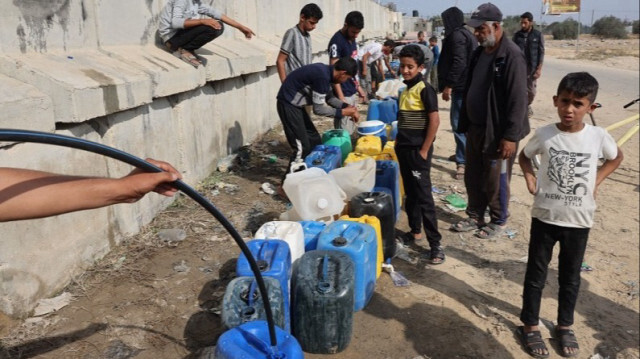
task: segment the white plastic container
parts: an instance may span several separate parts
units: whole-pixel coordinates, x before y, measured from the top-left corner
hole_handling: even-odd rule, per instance
[[[406,88],[406,84],[404,84],[402,80],[398,79],[392,79],[381,82],[378,90],[375,95],[379,98],[394,97],[398,97],[398,92],[400,88]]]
[[[338,185],[345,193],[348,199],[362,192],[370,192],[375,185],[376,169],[376,161],[372,158],[368,158],[363,160],[350,163],[343,167],[332,170],[329,175],[333,177]]]
[[[334,179],[320,168],[314,167],[297,172],[288,174],[287,175],[283,184],[283,188],[294,207],[296,212],[302,220],[313,220],[333,216],[341,213],[345,205],[346,196]]]
[[[301,223],[290,221],[271,221],[263,224],[256,232],[254,238],[257,239],[279,239],[284,241],[289,245],[292,263],[294,262],[304,254],[304,233]]]

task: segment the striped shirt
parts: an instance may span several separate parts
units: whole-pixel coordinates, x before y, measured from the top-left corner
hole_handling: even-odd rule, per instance
[[[426,136],[429,123],[428,115],[429,113],[438,111],[437,96],[434,89],[422,80],[422,75],[419,74],[413,79],[405,81],[407,85],[407,89],[402,92],[399,99],[398,126],[398,133],[396,137],[396,146],[405,147],[418,147],[422,145]]]
[[[310,37],[310,33],[303,33],[297,25],[285,31],[281,46],[280,51],[288,56],[285,65],[285,71],[287,75],[296,69],[311,63],[312,59],[312,53]]]

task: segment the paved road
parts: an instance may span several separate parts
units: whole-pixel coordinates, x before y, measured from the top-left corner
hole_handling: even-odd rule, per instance
[[[622,106],[630,101],[639,97],[640,89],[640,74],[636,71],[614,68],[602,65],[597,62],[576,61],[550,58],[546,58],[543,70],[543,78],[539,81],[548,81],[548,85],[552,85],[554,93],[558,83],[563,76],[569,72],[586,71],[592,74],[598,81],[600,85],[600,89],[597,100],[604,106],[596,112],[597,118],[602,119],[602,124],[609,123],[638,112],[638,105],[631,107],[627,110],[623,110]]]

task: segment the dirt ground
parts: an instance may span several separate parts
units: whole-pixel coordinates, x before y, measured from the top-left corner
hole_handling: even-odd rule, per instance
[[[180,198],[138,235],[129,239],[75,280],[65,291],[72,294],[73,302],[55,313],[23,320],[12,320],[0,315],[0,358],[197,358],[205,347],[213,346],[222,331],[219,310],[226,284],[233,278],[238,248],[214,218],[188,198]],[[422,258],[427,246],[424,240],[406,249],[406,259],[394,258],[393,265],[413,283],[408,287],[395,287],[387,274],[381,276],[370,304],[355,315],[351,343],[344,352],[334,355],[307,355],[308,358],[527,358],[514,333],[518,320],[527,249],[531,199],[518,166],[514,167],[509,228],[516,232],[515,237],[481,241],[468,233],[460,234],[447,231],[450,224],[462,218],[462,213],[451,213],[442,206],[441,197],[454,191],[464,194],[464,183],[454,180],[455,165],[445,159],[453,153],[454,142],[448,121],[448,103],[440,102],[441,125],[435,147],[432,176],[434,186],[447,192],[438,195],[438,216],[448,260],[441,266],[431,266]],[[574,328],[581,346],[580,358],[640,358],[638,281],[639,277],[638,221],[639,179],[638,135],[624,146],[625,160],[619,169],[601,186],[596,217],[585,259],[594,270],[584,272]],[[288,204],[259,190],[264,181],[276,184],[284,170],[289,149],[278,126],[240,151],[240,165],[231,173],[216,172],[197,186],[230,220],[247,240],[262,223],[275,218],[286,209]],[[560,357],[557,345],[550,335],[557,308],[557,262],[553,259],[542,303],[543,335],[554,359]],[[550,99],[559,79],[540,81],[531,124],[534,129],[556,119],[555,110],[541,99]],[[625,58],[597,59],[606,65],[638,71],[638,43],[636,39],[620,44],[620,50],[635,47],[635,55]],[[165,242],[157,234],[164,229],[183,229],[187,236],[183,241]],[[547,41],[548,56],[570,57],[566,43]],[[408,230],[404,212],[396,229]],[[323,129],[330,127],[330,121],[318,120],[318,126]],[[270,163],[264,155],[278,155],[276,163]],[[573,53],[576,63],[591,61]],[[628,114],[638,113],[637,105]]]

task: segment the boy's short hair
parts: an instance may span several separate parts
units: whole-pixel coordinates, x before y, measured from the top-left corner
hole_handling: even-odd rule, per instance
[[[361,12],[357,11],[351,11],[346,15],[345,20],[345,24],[350,27],[354,27],[360,29],[364,28],[364,18]]]
[[[393,49],[396,45],[394,40],[392,40],[388,39],[390,40],[385,40],[385,43],[384,41],[383,46],[389,47],[389,48]]]
[[[587,97],[590,103],[594,103],[596,98],[599,86],[598,81],[591,75],[587,72],[574,72],[566,75],[559,83],[557,91],[557,95],[565,91],[579,97]]]
[[[356,60],[350,57],[341,57],[334,65],[334,69],[338,71],[346,71],[347,74],[353,77],[357,74],[358,70],[358,66]]]
[[[528,12],[523,13],[520,17],[521,19],[525,19],[525,18],[529,20],[531,22],[533,21],[533,17],[532,13]]]
[[[424,53],[420,47],[415,45],[407,45],[403,47],[398,56],[401,58],[404,57],[409,57],[413,58],[417,65],[422,65],[424,62]]]
[[[323,15],[322,11],[319,6],[314,3],[310,3],[308,4],[307,4],[301,9],[300,14],[301,15],[307,19],[314,18],[318,20],[322,19]]]
[[[424,31],[420,31],[417,33],[417,37],[419,37],[424,34]]]
[[[431,42],[436,42],[436,44],[438,40],[436,36],[433,36],[429,38],[430,43]]]

